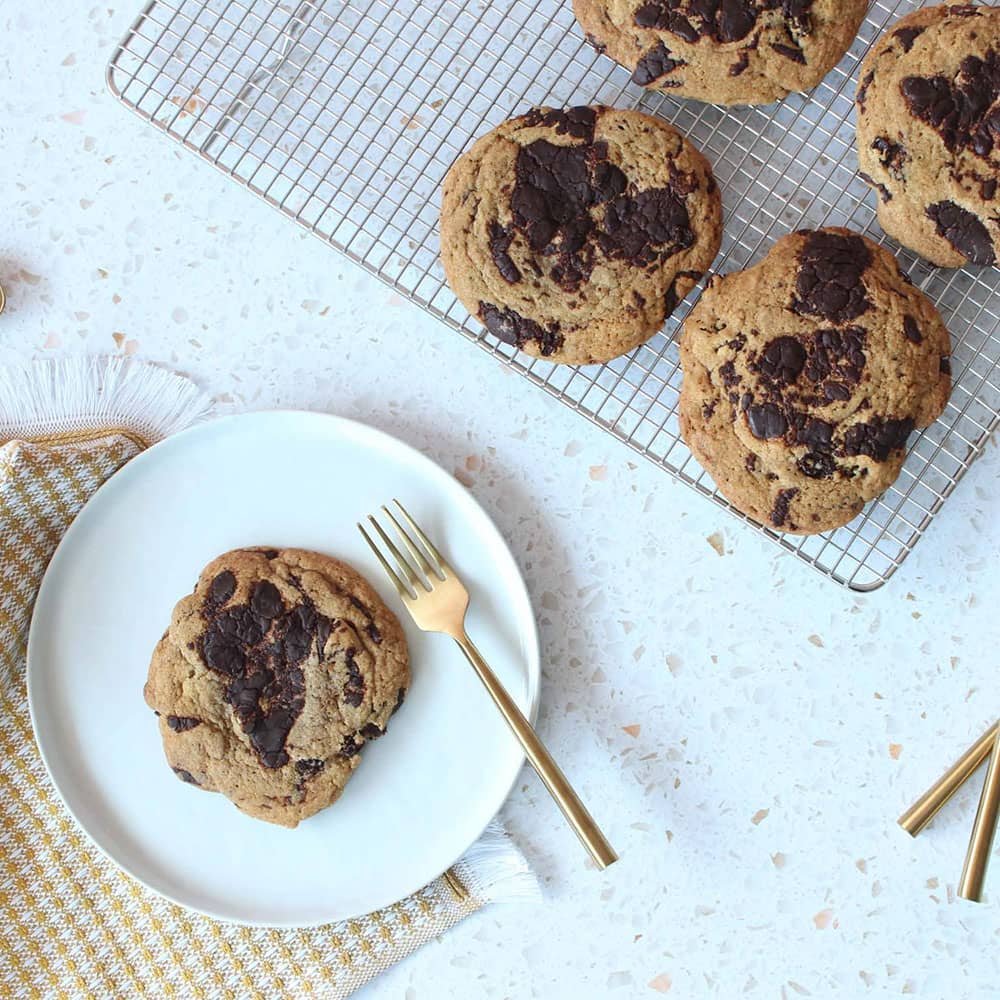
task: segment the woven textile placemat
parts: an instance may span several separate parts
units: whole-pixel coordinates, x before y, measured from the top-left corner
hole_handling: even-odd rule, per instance
[[[73,359],[0,372],[0,847],[0,995],[6,998],[225,998],[229,1000],[315,997],[342,998],[488,902],[536,897],[538,885],[512,841],[494,824],[454,867],[413,896],[365,917],[319,927],[294,930],[243,927],[196,915],[165,900],[121,872],[80,831],[52,787],[33,736],[26,698],[25,658],[32,608],[43,573],[62,535],[84,503],[108,477],[146,447],[207,413],[207,400],[189,380],[154,366],[119,360]]]

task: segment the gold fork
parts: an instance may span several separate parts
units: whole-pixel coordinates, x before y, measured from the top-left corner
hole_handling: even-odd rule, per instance
[[[520,743],[529,761],[599,868],[603,869],[617,860],[617,855],[527,720],[467,635],[465,628],[465,617],[469,602],[468,591],[435,546],[399,502],[393,501],[418,542],[407,532],[386,505],[381,507],[412,559],[404,555],[372,515],[367,518],[398,566],[398,575],[362,525],[356,525],[393,584],[416,625],[423,630],[449,635],[457,642]]]

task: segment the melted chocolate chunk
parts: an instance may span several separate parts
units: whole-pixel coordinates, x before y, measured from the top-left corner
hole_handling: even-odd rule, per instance
[[[491,221],[488,231],[490,251],[493,261],[504,280],[509,284],[515,284],[521,281],[522,275],[510,256],[508,252],[513,240],[513,232],[503,227],[496,221]]]
[[[256,583],[252,592],[250,607],[254,614],[264,619],[272,619],[278,617],[284,610],[284,605],[281,599],[280,593],[274,584],[267,580]]]
[[[661,40],[652,48],[645,52],[639,60],[632,75],[632,81],[641,86],[648,86],[679,67],[687,65],[685,61],[673,58]]]
[[[521,316],[513,310],[505,307],[501,309],[489,303],[480,302],[479,317],[490,332],[503,342],[521,348],[528,340],[534,340],[539,346],[540,353],[544,356],[549,356],[561,348],[564,341],[563,337],[559,332],[560,327],[558,323],[554,323],[544,328],[534,321]]]
[[[173,772],[183,781],[196,786],[200,786],[200,782],[195,779],[190,772],[181,768],[172,767]]]
[[[915,425],[911,417],[900,420],[877,417],[867,423],[861,423],[850,426],[845,434],[844,453],[850,456],[864,455],[880,462],[886,461],[892,453],[905,447],[907,440]]]
[[[269,560],[272,560],[278,556],[279,550],[271,548],[261,550],[262,555]]]
[[[806,239],[799,255],[799,270],[792,307],[796,313],[819,317],[838,324],[858,317],[871,307],[862,278],[872,261],[872,253],[860,236],[823,231],[814,231],[806,233]]]
[[[398,689],[396,701],[391,714],[395,714],[403,704],[406,694],[406,689],[402,687]]]
[[[515,169],[516,180],[511,200],[514,227],[523,232],[532,250],[557,259],[551,275],[564,290],[572,291],[588,278],[593,266],[593,249],[590,243],[596,226],[590,211],[594,206],[606,203],[625,192],[628,182],[623,172],[609,161],[606,142],[575,146],[557,146],[541,138],[519,149]]]
[[[384,731],[376,723],[366,723],[360,731],[360,735],[364,737],[367,740],[374,740],[384,735]]]
[[[906,315],[903,321],[903,329],[905,338],[912,343],[917,344],[922,343],[923,339],[919,326],[916,321],[912,316]]]
[[[343,738],[341,746],[338,752],[338,755],[345,758],[350,758],[359,753],[364,743],[358,743],[353,736],[348,735]]]
[[[900,28],[893,32],[893,37],[899,40],[904,52],[909,52],[915,42],[916,38],[924,32],[925,28],[920,26]]]
[[[166,722],[169,728],[174,732],[179,733],[188,731],[200,725],[202,720],[192,717],[183,717],[169,714],[166,718]]]
[[[623,195],[608,203],[602,230],[597,239],[604,254],[613,259],[622,259],[638,266],[665,259],[677,252],[693,245],[695,238],[684,201],[671,188],[657,188],[640,192],[633,197]]]
[[[996,193],[998,185],[998,180],[994,178],[980,180],[980,191],[982,199],[986,201],[992,200]]]
[[[950,376],[952,373],[952,367],[950,358],[946,356],[941,356],[939,363],[939,372]]]
[[[583,140],[592,144],[598,113],[595,108],[587,106],[576,106],[565,109],[532,109],[525,117],[527,126],[539,126],[554,127],[557,134],[567,134],[574,138]]]
[[[224,696],[265,767],[276,768],[288,763],[285,741],[304,704],[305,679],[300,664],[308,655],[318,634],[322,631],[324,644],[332,626],[307,601],[287,611],[277,587],[265,579],[254,586],[249,604],[220,609],[206,606],[210,621],[202,637],[202,651],[206,666],[229,679]]]
[[[813,0],[657,0],[643,4],[635,11],[634,20],[638,27],[670,32],[692,45],[704,37],[723,43],[739,41],[747,37],[756,25],[760,12],[781,7],[784,15],[796,28],[804,33],[811,29],[808,12]]]
[[[236,579],[234,574],[230,570],[225,570],[217,575],[212,581],[209,587],[209,596],[212,602],[217,605],[223,605],[229,601],[235,591],[236,585]]]
[[[824,383],[824,393],[827,399],[847,399],[851,395],[846,386],[856,385],[861,379],[867,360],[864,350],[866,343],[866,331],[861,327],[849,326],[842,329],[821,330],[816,333],[805,369],[807,377],[815,383]]]
[[[783,527],[787,522],[791,501],[800,493],[797,488],[779,490],[771,515],[771,522],[774,527]]]
[[[996,261],[993,244],[988,230],[978,216],[951,201],[942,201],[927,207],[926,214],[935,224],[937,233],[945,239],[971,263],[981,265],[993,265]]]
[[[757,369],[766,380],[776,386],[788,385],[796,381],[805,366],[807,355],[806,350],[798,340],[789,336],[781,336],[770,341],[764,350],[756,364]]]
[[[833,436],[834,428],[832,424],[817,418],[809,418],[796,432],[796,442],[807,446],[812,452],[821,453],[829,453],[833,447]]]
[[[746,411],[749,428],[754,437],[763,440],[767,439],[782,438],[788,432],[788,423],[784,413],[777,405],[769,403],[748,406]]]
[[[932,77],[905,77],[899,86],[911,114],[935,128],[951,153],[967,147],[980,157],[989,157],[1000,134],[1000,107],[997,103],[1000,92],[1000,53],[991,48],[984,60],[971,55],[964,58],[954,79],[939,74]]]

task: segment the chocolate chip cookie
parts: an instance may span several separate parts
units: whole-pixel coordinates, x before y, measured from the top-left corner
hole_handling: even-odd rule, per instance
[[[996,265],[1000,242],[1000,7],[949,4],[919,9],[894,24],[871,51],[862,68],[857,95],[860,174],[877,194],[879,220],[885,232],[938,266]]]
[[[442,258],[448,282],[462,304],[502,341],[554,362],[585,365],[611,360],[650,338],[716,258],[721,238],[721,199],[708,162],[691,144],[665,122],[641,113],[601,107],[577,107],[566,110],[540,108],[508,121],[478,140],[452,167],[444,181],[441,217]]]
[[[358,764],[364,744],[384,734],[389,718],[402,702],[409,683],[407,646],[400,624],[364,579],[343,562],[311,552],[294,549],[236,549],[217,558],[204,569],[193,592],[176,605],[169,628],[154,650],[144,694],[157,715],[167,761],[179,779],[206,790],[221,792],[252,817],[291,827],[337,800]]]
[[[950,393],[949,335],[932,303],[904,278],[892,253],[845,228],[797,232],[780,239],[762,262],[747,270],[712,279],[684,324],[679,345],[683,372],[679,417],[683,439],[731,504],[759,522],[784,532],[811,534],[842,526],[895,481],[904,462],[907,439],[914,428],[927,426],[941,414]]]
[[[635,84],[712,103],[731,105],[766,104],[817,85],[843,56],[855,38],[868,6],[865,0],[615,0],[573,0],[576,16],[590,42],[630,70]]]

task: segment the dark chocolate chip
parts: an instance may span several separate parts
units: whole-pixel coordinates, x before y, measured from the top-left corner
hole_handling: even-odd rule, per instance
[[[679,67],[686,65],[685,61],[674,58],[661,40],[655,46],[644,53],[639,60],[632,75],[632,81],[641,86],[647,86],[657,81]]]
[[[574,138],[583,140],[588,143],[593,142],[598,110],[589,106],[576,106],[565,109],[533,109],[525,115],[526,125],[553,127],[557,134],[567,134]]]
[[[880,462],[887,460],[892,453],[904,448],[908,438],[914,427],[913,418],[895,419],[877,417],[866,423],[855,424],[848,428],[845,436],[844,449],[845,454],[852,456],[864,455]]]
[[[802,48],[781,43],[771,43],[771,48],[779,54],[786,58],[802,65],[806,65],[806,58]]]
[[[509,284],[515,284],[521,281],[522,276],[520,271],[514,263],[508,252],[514,237],[513,232],[503,227],[497,221],[491,221],[488,231],[491,256],[502,278]]]
[[[772,525],[779,528],[784,526],[788,518],[790,503],[800,492],[797,488],[784,489],[779,491],[774,504],[771,514],[771,521]]]
[[[817,418],[809,418],[801,427],[796,430],[796,442],[807,446],[812,452],[821,453],[827,453],[831,451],[834,428],[832,424]]]
[[[174,732],[178,733],[185,732],[200,725],[202,720],[192,717],[185,717],[173,715],[166,716],[166,722],[169,728]]]
[[[223,605],[229,601],[235,591],[236,585],[236,579],[234,574],[230,570],[225,570],[217,575],[212,581],[209,587],[209,596],[212,602],[217,605]]]
[[[771,340],[765,348],[757,364],[758,370],[769,381],[777,385],[788,385],[796,381],[805,366],[807,356],[807,352],[800,342],[791,336],[782,336]]]
[[[925,28],[922,26],[914,26],[900,28],[893,32],[893,37],[899,40],[904,52],[909,52],[918,36],[924,32]]]
[[[295,760],[295,768],[298,773],[304,777],[308,777],[316,774],[322,771],[326,765],[323,759],[312,758]]]
[[[919,326],[914,318],[909,315],[905,315],[903,322],[903,329],[905,338],[916,345],[922,343],[923,339]]]
[[[840,323],[856,318],[869,309],[870,304],[862,277],[872,262],[871,250],[860,236],[820,230],[807,232],[799,256],[799,269],[796,285],[797,295],[792,304],[796,312]]]
[[[957,74],[953,77],[938,75],[930,77],[909,76],[903,79],[900,88],[911,114],[928,124],[938,132],[951,153],[967,148],[980,157],[989,158],[1000,132],[1000,108],[996,105],[1000,92],[1000,52],[992,48],[983,60],[970,54],[962,60]]]
[[[796,464],[801,473],[811,479],[823,479],[832,477],[836,469],[836,463],[832,456],[828,454],[813,452],[809,452],[798,460]]]
[[[183,781],[196,786],[200,786],[200,782],[197,781],[190,772],[184,769],[176,767],[172,767],[173,772]]]
[[[266,579],[255,584],[252,592],[250,606],[254,614],[264,619],[274,619],[284,612],[284,607],[279,590],[273,583]]]
[[[607,204],[602,231],[597,239],[604,254],[613,259],[623,259],[636,266],[650,264],[659,259],[666,259],[676,253],[693,245],[695,238],[685,203],[671,188],[657,188],[640,192],[634,196],[621,195]]]
[[[979,265],[993,265],[996,261],[992,239],[984,223],[973,213],[950,201],[943,201],[929,206],[926,210],[927,215],[935,224],[938,235],[944,238],[971,263]]]
[[[345,659],[348,678],[344,688],[343,698],[350,705],[354,707],[360,706],[363,700],[365,692],[365,682],[355,660],[356,650],[352,648],[346,651]]]
[[[489,303],[480,302],[479,317],[489,331],[502,341],[520,348],[529,340],[534,340],[539,346],[540,353],[544,356],[549,356],[561,348],[564,341],[563,336],[559,333],[560,327],[558,322],[543,327],[535,321],[521,316],[509,308],[500,308]]]
[[[774,404],[770,403],[751,405],[747,410],[748,425],[752,434],[757,438],[763,440],[783,437],[788,432],[788,423],[782,410]]]

